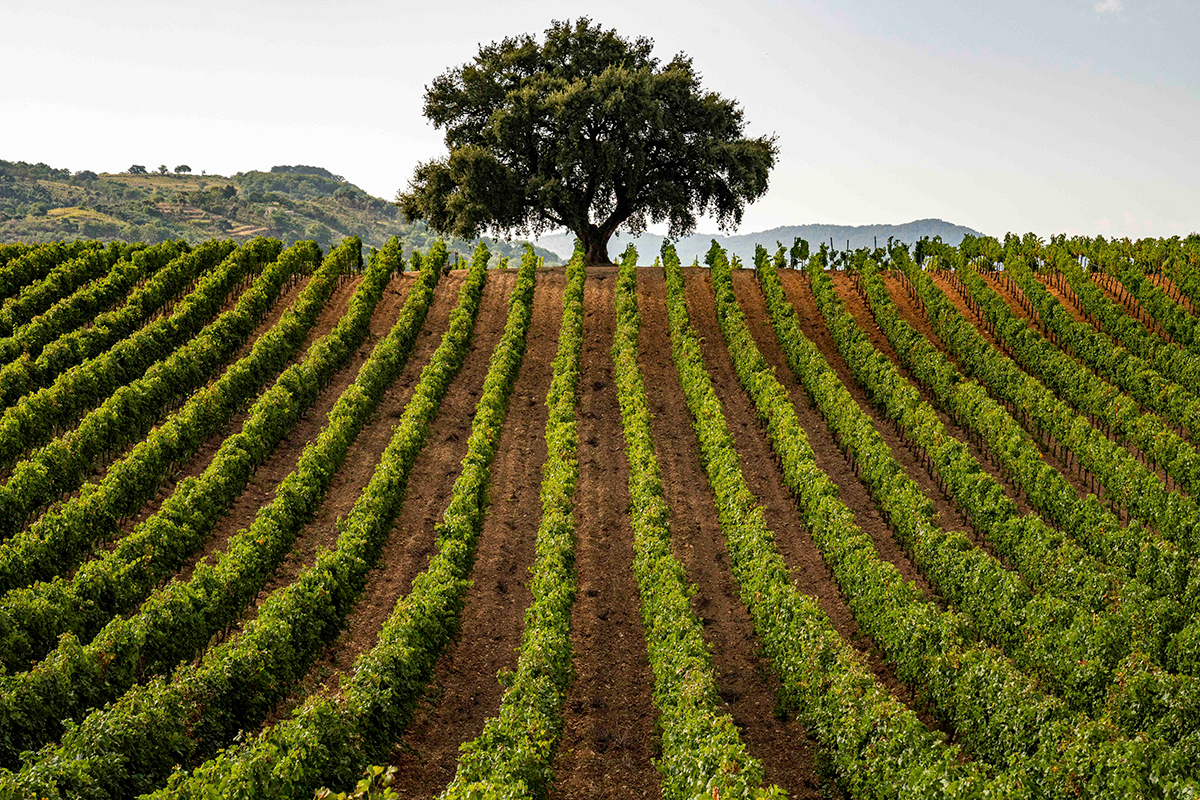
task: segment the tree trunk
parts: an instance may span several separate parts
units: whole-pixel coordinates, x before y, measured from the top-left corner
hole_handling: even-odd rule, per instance
[[[607,248],[609,236],[605,236],[595,225],[589,225],[584,230],[576,232],[585,251],[584,262],[586,266],[611,266],[613,262],[609,258]]]

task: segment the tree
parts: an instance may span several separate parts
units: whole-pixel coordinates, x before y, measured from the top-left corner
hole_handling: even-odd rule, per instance
[[[180,165],[175,167],[174,172],[177,174],[191,173],[192,169],[187,165]]]
[[[472,62],[444,72],[426,89],[424,112],[437,128],[444,129],[449,155],[418,165],[407,191],[398,194],[397,203],[408,220],[423,219],[437,232],[472,239],[486,229],[503,236],[515,231],[528,235],[565,227],[580,237],[588,264],[608,264],[607,240],[621,227],[636,235],[650,223],[668,223],[672,238],[693,232],[698,214],[713,214],[723,231],[739,225],[745,204],[763,196],[777,153],[775,137],[743,138],[743,114],[736,102],[702,90],[690,58],[681,53],[664,65],[651,55],[653,40],[642,37],[629,41],[583,17],[575,22],[553,22],[541,45],[528,33],[482,47]]]
[[[147,169],[144,165],[140,165],[134,164],[129,167],[128,173],[137,175],[140,174],[147,174]]]
[[[158,172],[160,174],[165,175],[169,174],[169,169],[165,164],[159,165]]]

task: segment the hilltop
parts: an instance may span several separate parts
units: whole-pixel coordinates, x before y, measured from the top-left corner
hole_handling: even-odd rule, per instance
[[[217,236],[243,239],[260,235],[277,237],[288,243],[311,238],[326,248],[356,234],[368,247],[381,247],[393,234],[404,239],[406,254],[415,248],[425,251],[435,238],[422,223],[405,223],[396,207],[323,168],[307,166],[276,166],[267,171],[250,171],[228,176],[161,170],[142,173],[99,173],[0,160],[0,241],[49,242],[82,237],[109,240],[160,242],[167,239],[184,239],[194,244]],[[495,257],[519,255],[524,244],[484,238]],[[468,255],[476,243],[450,240],[450,252]],[[565,262],[549,249],[536,249],[549,266]]]

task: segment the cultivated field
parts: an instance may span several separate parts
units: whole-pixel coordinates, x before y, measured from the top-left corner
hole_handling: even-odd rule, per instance
[[[0,797],[310,797],[322,787],[345,793],[375,764],[360,792],[403,797],[863,797],[1191,797],[1200,790],[1200,335],[1200,254],[1194,243],[1025,240],[923,243],[919,266],[901,246],[834,260],[824,249],[803,265],[764,251],[745,269],[714,247],[705,266],[682,267],[673,253],[624,255],[621,266],[542,268],[530,252],[518,267],[490,270],[482,248],[468,269],[449,270],[442,246],[403,261],[396,240],[364,261],[354,239],[324,254],[311,242],[112,244],[0,245]]]

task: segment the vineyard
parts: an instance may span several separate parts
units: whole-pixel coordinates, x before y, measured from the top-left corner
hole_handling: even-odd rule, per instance
[[[627,250],[616,267],[544,267],[531,248],[511,266],[481,245],[459,269],[441,241],[419,252],[395,239],[366,255],[355,237],[325,251],[310,241],[0,244],[0,798],[562,798],[1200,798],[1200,243],[1010,236],[835,252],[761,248],[746,267],[715,244],[701,265],[683,266],[669,242],[657,255]]]

